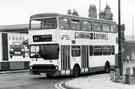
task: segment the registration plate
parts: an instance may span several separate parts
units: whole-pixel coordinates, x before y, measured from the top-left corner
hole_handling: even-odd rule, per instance
[[[21,52],[15,52],[15,54],[21,54]]]
[[[46,77],[46,73],[40,73],[41,76]]]

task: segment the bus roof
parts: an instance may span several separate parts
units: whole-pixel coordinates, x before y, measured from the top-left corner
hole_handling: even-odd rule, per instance
[[[51,17],[56,17],[61,15],[57,13],[38,13],[40,14],[35,14],[30,17],[31,19],[38,18]]]
[[[48,17],[53,17],[62,16],[75,19],[78,20],[85,20],[98,22],[109,23],[114,23],[112,24],[116,23],[112,20],[99,19],[90,17],[83,17],[71,15],[66,15],[55,13],[38,13],[40,14],[35,14],[30,17],[32,19],[42,19]]]

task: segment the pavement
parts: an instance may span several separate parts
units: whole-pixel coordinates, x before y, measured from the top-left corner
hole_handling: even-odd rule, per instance
[[[135,84],[133,85],[132,83],[132,85],[121,83],[117,83],[110,80],[110,75],[108,74],[101,74],[99,75],[86,76],[84,77],[85,76],[77,78],[76,78],[72,80],[70,80],[64,83],[64,86],[69,89],[135,89]]]
[[[0,74],[4,74],[13,73],[19,73],[28,72],[30,70],[14,70],[10,71],[0,71]]]

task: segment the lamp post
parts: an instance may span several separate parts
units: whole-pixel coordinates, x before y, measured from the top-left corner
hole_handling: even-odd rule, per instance
[[[118,0],[118,47],[119,45],[118,50],[118,66],[120,70],[120,75],[122,75],[123,71],[123,66],[122,63],[123,65],[122,61],[123,63],[122,58],[122,41],[121,28],[121,0]]]
[[[99,14],[101,11],[101,0],[99,0]]]

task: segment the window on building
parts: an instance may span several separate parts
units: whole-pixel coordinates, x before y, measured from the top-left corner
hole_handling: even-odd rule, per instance
[[[20,35],[19,40],[23,40],[20,38],[22,38]]]
[[[130,72],[131,70],[130,69],[132,68],[128,67],[126,69],[126,74],[130,74],[128,75],[132,74]]]
[[[16,37],[16,40],[18,40],[18,37]]]
[[[110,32],[114,32],[114,26],[112,25],[110,25]]]
[[[72,55],[73,57],[77,57],[80,56],[80,46],[72,46]]]
[[[12,40],[15,40],[15,37],[13,35]]]
[[[9,36],[9,40],[11,40],[11,36]]]

